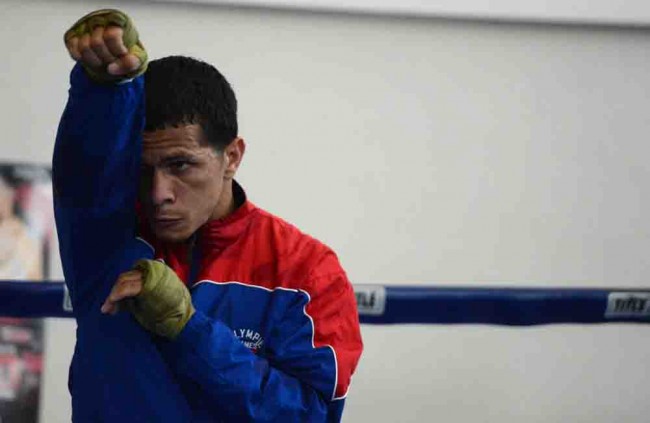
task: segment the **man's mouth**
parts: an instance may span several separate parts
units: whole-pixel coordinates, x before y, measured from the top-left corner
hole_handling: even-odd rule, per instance
[[[168,218],[164,217],[166,218],[155,218],[154,221],[154,225],[159,228],[165,228],[165,229],[173,227],[181,223],[183,219],[179,218]]]

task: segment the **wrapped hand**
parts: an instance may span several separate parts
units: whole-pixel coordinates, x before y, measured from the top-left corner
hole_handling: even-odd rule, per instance
[[[122,274],[118,279],[102,308],[102,312],[112,314],[123,308],[131,312],[138,322],[146,329],[160,336],[173,339],[180,333],[195,312],[188,289],[173,271],[163,263],[151,260],[139,260],[133,270]]]
[[[74,60],[79,61],[93,80],[103,83],[113,83],[139,76],[145,72],[148,64],[148,56],[139,38],[138,33],[131,19],[124,13],[118,10],[110,9],[103,9],[92,12],[78,20],[64,35],[64,41],[71,56]]]

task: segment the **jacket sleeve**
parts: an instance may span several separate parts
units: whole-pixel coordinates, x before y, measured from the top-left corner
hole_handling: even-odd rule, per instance
[[[256,354],[247,348],[224,323],[197,311],[177,339],[171,343],[175,356],[172,362],[176,372],[188,377],[210,396],[216,413],[226,412],[229,421],[318,422],[335,422],[340,420],[348,385],[362,350],[362,344],[355,299],[352,288],[343,271],[339,270],[313,279],[305,291],[276,289],[268,294],[274,296],[270,302],[275,305],[282,303],[283,314],[277,320],[268,322],[273,328],[262,349]]]
[[[63,268],[76,316],[79,317],[92,310],[110,289],[115,279],[111,278],[124,270],[125,261],[143,256],[150,257],[153,251],[135,237],[135,206],[142,130],[144,123],[142,99],[143,83],[142,78],[120,85],[99,85],[88,79],[81,66],[77,65],[72,71],[68,102],[59,125],[53,159],[53,181],[55,214]]]
[[[68,101],[59,125],[53,157],[53,181],[55,214],[60,251],[66,284],[69,290],[77,323],[77,341],[71,366],[69,384],[72,396],[73,422],[142,421],[176,422],[189,420],[189,409],[171,373],[147,333],[126,313],[113,316],[101,315],[100,307],[120,273],[129,269],[137,259],[153,257],[153,250],[135,237],[135,207],[142,129],[144,124],[143,89],[142,77],[121,85],[99,85],[89,80],[78,64],[72,71]]]

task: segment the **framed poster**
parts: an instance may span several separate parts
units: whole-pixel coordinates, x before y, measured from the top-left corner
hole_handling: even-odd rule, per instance
[[[49,277],[50,245],[53,237],[54,223],[52,205],[51,171],[45,166],[8,163],[0,163],[0,280],[25,281],[41,281]],[[43,359],[43,321],[38,319],[22,319],[2,317],[0,311],[0,423],[36,423],[38,418],[39,398]]]

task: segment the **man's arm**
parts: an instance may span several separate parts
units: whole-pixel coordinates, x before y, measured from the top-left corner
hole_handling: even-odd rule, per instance
[[[152,251],[145,243],[135,238],[135,205],[142,129],[144,124],[143,89],[142,76],[124,84],[102,83],[90,79],[86,70],[78,63],[71,73],[69,98],[58,129],[53,161],[54,206],[61,255],[66,283],[69,289],[78,326],[75,352],[70,369],[70,388],[72,396],[73,420],[79,422],[147,422],[152,421],[171,422],[190,421],[189,409],[175,381],[148,334],[128,314],[112,320],[100,313],[100,305],[118,274],[127,269],[138,259],[152,256]],[[80,59],[86,66],[89,55],[87,48],[77,49]]]
[[[109,291],[113,280],[109,275],[118,275],[121,269],[114,269],[117,264],[129,267],[140,257],[151,257],[151,249],[135,238],[135,205],[137,188],[134,183],[138,175],[141,131],[144,122],[142,100],[143,82],[141,78],[123,85],[100,85],[89,79],[81,66],[76,65],[72,72],[68,103],[60,122],[54,151],[53,166],[54,206],[64,272],[76,317],[98,312],[101,299]],[[130,256],[132,262],[122,263],[121,257]]]
[[[128,250],[135,249],[140,256],[149,257],[151,253],[144,243],[135,241],[135,207],[141,147],[141,133],[144,127],[143,78],[128,79],[139,75],[146,69],[147,57],[139,41],[137,32],[128,16],[116,10],[98,10],[79,19],[63,36],[69,54],[77,63],[71,74],[68,101],[59,125],[53,159],[54,206],[64,271],[76,316],[84,315],[88,310],[96,310],[98,301],[110,288],[110,280],[100,285],[87,282],[89,276],[117,272],[110,264],[113,256],[125,256],[118,247]]]
[[[170,268],[159,262],[149,261],[146,270],[140,263],[141,280],[134,276],[138,271],[121,276],[104,306],[104,311],[114,314],[120,301],[129,298],[125,305],[146,328],[159,335],[171,338],[171,342],[161,342],[161,349],[175,373],[192,380],[202,395],[207,395],[211,400],[202,404],[203,411],[213,418],[219,416],[230,421],[263,421],[302,422],[339,421],[350,380],[362,351],[362,345],[356,303],[352,288],[333,253],[329,253],[319,264],[305,291],[285,289],[267,290],[259,287],[229,286],[229,295],[237,295],[237,289],[253,303],[250,295],[260,295],[258,304],[267,303],[274,311],[268,311],[268,323],[272,328],[259,355],[252,352],[233,334],[233,330],[216,318],[208,317],[201,309],[211,309],[207,304],[195,304],[197,311],[183,300],[187,295],[180,292],[187,289]],[[192,289],[194,298],[210,298],[212,295],[201,295],[201,290],[216,289],[210,282],[202,282]]]

